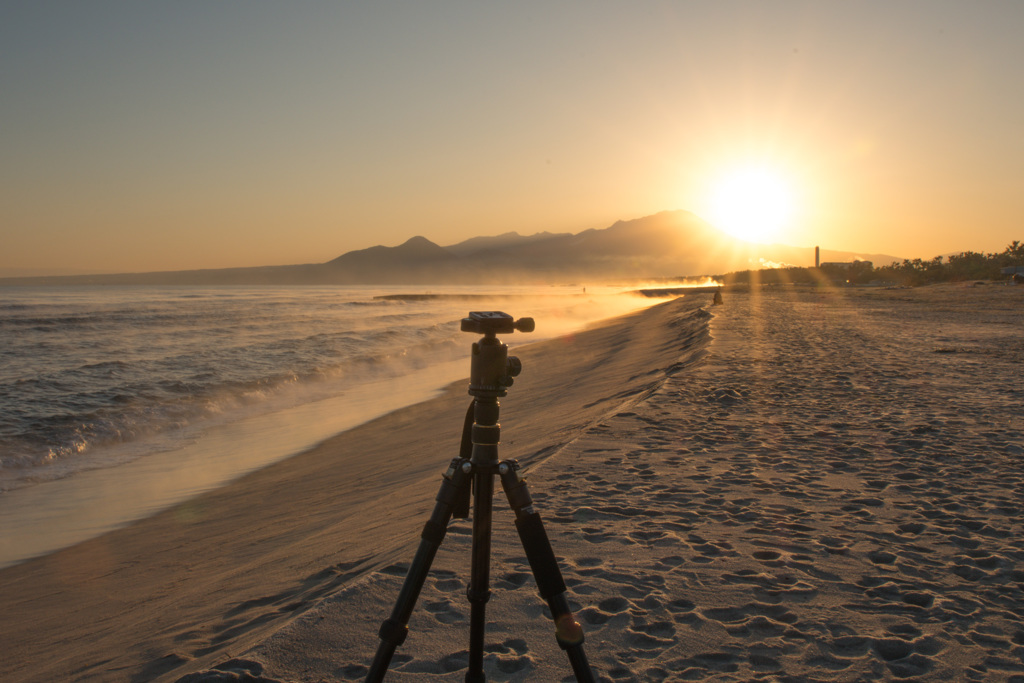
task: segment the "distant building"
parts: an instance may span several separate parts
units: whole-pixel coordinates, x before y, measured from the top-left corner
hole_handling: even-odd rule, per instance
[[[1001,268],[1001,272],[1003,275],[1007,275],[1024,274],[1024,266],[1010,266],[1008,267]]]
[[[825,262],[820,264],[820,268],[827,269],[849,270],[853,268],[864,269],[873,269],[873,264],[871,261],[855,260],[851,262]]]

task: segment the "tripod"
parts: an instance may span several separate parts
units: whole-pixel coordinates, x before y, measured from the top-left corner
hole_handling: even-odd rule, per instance
[[[489,598],[491,531],[494,476],[498,475],[510,506],[516,515],[515,524],[540,593],[549,606],[556,629],[556,640],[567,655],[577,681],[589,683],[595,680],[583,649],[584,633],[569,607],[564,582],[539,514],[533,509],[531,497],[516,460],[498,462],[498,447],[500,434],[498,397],[504,397],[523,366],[517,358],[508,356],[508,347],[497,339],[496,333],[533,332],[534,322],[530,317],[514,321],[510,315],[498,312],[471,312],[469,317],[462,320],[461,331],[481,333],[485,336],[473,345],[469,394],[475,397],[466,415],[460,457],[453,459],[444,475],[434,509],[421,534],[421,540],[390,617],[383,622],[378,634],[381,641],[366,679],[367,683],[381,682],[397,647],[403,643],[408,633],[408,622],[437,551],[442,542],[451,518],[468,518],[471,492],[473,500],[471,576],[467,591],[471,609],[469,659],[465,680],[469,683],[482,683],[487,680],[483,670],[485,610]]]

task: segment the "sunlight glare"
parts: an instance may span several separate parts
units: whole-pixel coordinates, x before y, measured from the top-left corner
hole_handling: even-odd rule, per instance
[[[710,201],[709,222],[724,231],[740,239],[753,242],[767,242],[779,238],[784,228],[788,227],[793,209],[792,193],[788,184],[780,173],[767,167],[749,166],[732,170],[721,177],[714,186]]]

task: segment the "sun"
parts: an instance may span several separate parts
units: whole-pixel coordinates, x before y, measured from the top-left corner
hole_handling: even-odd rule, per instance
[[[784,175],[779,171],[763,166],[749,166],[734,169],[722,175],[713,186],[709,202],[709,223],[740,239],[753,242],[769,242],[778,238],[791,221],[793,210],[793,198],[791,189]]]

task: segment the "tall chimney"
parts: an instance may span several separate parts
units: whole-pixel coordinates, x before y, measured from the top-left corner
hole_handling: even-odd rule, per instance
[[[817,245],[815,248],[815,268],[819,268],[820,266],[820,249]]]

